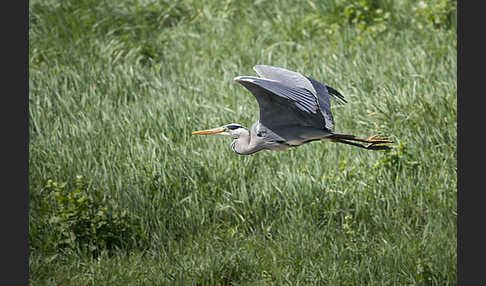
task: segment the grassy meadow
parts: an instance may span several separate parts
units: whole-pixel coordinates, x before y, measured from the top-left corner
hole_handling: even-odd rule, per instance
[[[139,0],[107,1],[83,0],[30,0],[29,7],[29,193],[30,285],[456,285],[456,109],[456,38],[455,1],[317,0],[300,1],[198,0],[171,1]],[[392,151],[370,151],[347,145],[316,141],[285,152],[263,151],[247,157],[232,153],[229,138],[190,135],[193,131],[235,122],[248,127],[258,119],[258,104],[252,95],[232,78],[241,75],[254,75],[253,65],[266,64],[295,70],[333,87],[342,93],[349,103],[332,106],[337,131],[364,137],[382,133],[394,140]]]

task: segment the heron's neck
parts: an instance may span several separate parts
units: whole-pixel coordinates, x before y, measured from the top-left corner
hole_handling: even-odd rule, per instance
[[[231,146],[234,152],[235,152],[242,155],[249,155],[261,150],[262,149],[259,145],[252,144],[256,142],[252,142],[251,138],[250,131],[247,132],[243,134],[242,134],[236,139],[232,142]]]

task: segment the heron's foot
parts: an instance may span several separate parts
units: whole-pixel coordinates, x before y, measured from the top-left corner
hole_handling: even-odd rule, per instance
[[[387,139],[389,139],[389,138],[385,136],[386,137],[381,137],[378,135],[374,135],[364,140],[364,142],[366,142],[372,144],[389,143],[393,143],[393,141]]]
[[[389,140],[388,141],[388,137],[379,137],[379,135],[375,135],[363,140],[371,144],[366,145],[365,148],[371,150],[388,150],[392,148],[386,145],[375,145],[378,144],[393,143],[393,141]]]
[[[393,143],[393,141],[389,140],[388,137],[380,137],[379,135],[375,135],[365,139],[356,138],[354,135],[344,134],[336,134],[329,137],[330,140],[334,142],[344,143],[345,144],[351,145],[369,150],[388,150],[393,148],[386,145],[382,145],[380,144]],[[365,143],[369,144],[364,145],[350,141],[356,141]]]

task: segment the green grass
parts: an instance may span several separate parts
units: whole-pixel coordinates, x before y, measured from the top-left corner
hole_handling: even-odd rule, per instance
[[[37,285],[456,285],[456,34],[453,2],[445,0],[428,1],[428,7],[412,1],[289,1],[168,1],[54,1],[29,1],[29,104],[30,284]],[[333,105],[337,131],[365,137],[379,133],[389,135],[394,142],[392,151],[373,152],[345,145],[315,142],[284,152],[263,151],[248,157],[232,153],[229,138],[191,136],[192,131],[237,122],[249,127],[258,117],[258,105],[250,93],[232,79],[239,75],[252,75],[255,64],[269,64],[295,70],[338,89],[348,100],[347,105]]]

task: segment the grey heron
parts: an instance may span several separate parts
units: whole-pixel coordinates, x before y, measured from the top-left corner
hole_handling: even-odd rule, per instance
[[[333,131],[334,127],[334,120],[331,111],[331,98],[345,104],[345,98],[334,88],[296,72],[282,68],[265,65],[255,65],[254,69],[259,76],[238,76],[233,79],[241,84],[253,94],[259,105],[259,120],[254,123],[250,130],[239,124],[234,123],[211,129],[192,132],[193,135],[220,135],[234,138],[231,147],[234,152],[243,155],[250,155],[262,150],[284,150],[314,141],[328,141],[347,144],[371,150],[385,150],[391,148],[384,143],[393,143],[387,138],[376,135],[365,139],[360,139],[353,135],[345,134]],[[365,145],[355,142],[368,143]]]

